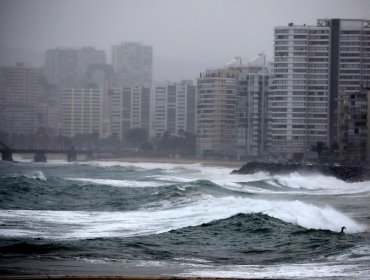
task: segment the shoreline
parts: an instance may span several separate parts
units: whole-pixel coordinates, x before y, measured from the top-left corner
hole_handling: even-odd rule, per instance
[[[127,157],[109,157],[95,158],[87,161],[84,157],[79,157],[76,162],[112,162],[117,162],[140,163],[155,163],[190,164],[201,164],[206,166],[221,167],[240,168],[247,162],[243,160],[238,161],[236,160],[211,160],[191,158],[180,158],[158,157],[151,157],[139,156],[137,157],[131,156]],[[67,162],[65,155],[53,154],[47,156],[48,161],[57,160],[64,160]],[[30,160],[30,162],[33,162],[33,156],[26,155],[20,154],[13,154],[18,156],[24,160]]]
[[[207,166],[231,167],[235,168],[236,167],[240,167],[247,162],[243,161],[238,161],[216,160],[193,159],[178,158],[154,157],[129,157],[125,158],[119,157],[121,158],[102,158],[91,160],[94,161],[105,161],[103,162],[112,161],[122,162],[137,163],[162,163],[185,164],[201,164]]]
[[[31,275],[24,275],[26,276],[20,275],[22,276],[5,276],[0,279],[5,280],[45,280],[49,279],[60,280],[68,279],[75,280],[231,280],[236,279],[240,280],[245,279],[254,280],[271,279],[269,278],[256,278],[244,277],[246,278],[238,277],[208,277],[186,276],[155,276],[147,275],[149,276],[141,275],[99,275],[95,276],[87,275]],[[286,279],[284,278],[270,278],[277,280],[282,279]]]
[[[200,276],[195,271],[191,271],[195,268],[193,264],[175,263],[168,263],[161,265],[140,263],[141,261],[99,263],[87,262],[79,260],[24,260],[15,264],[13,260],[0,262],[0,279],[5,280],[45,280],[49,279],[62,280],[66,279],[81,280],[132,280],[136,279],[141,280],[147,279],[154,280],[189,280],[234,279],[267,279],[249,275],[237,277],[229,276]],[[199,266],[200,270],[205,267]],[[284,278],[273,278],[276,279],[286,279]],[[212,266],[207,267],[212,269]]]

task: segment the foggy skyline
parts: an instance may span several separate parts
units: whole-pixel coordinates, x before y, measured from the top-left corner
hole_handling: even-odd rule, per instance
[[[253,1],[225,1],[215,0],[191,1],[162,0],[158,1],[82,0],[51,1],[43,0],[0,0],[0,65],[18,62],[29,62],[35,66],[42,66],[44,51],[51,48],[92,46],[106,51],[110,62],[111,45],[126,41],[139,42],[153,46],[153,81],[193,79],[204,69],[224,65],[235,56],[241,56],[244,63],[259,53],[266,54],[268,60],[272,61],[273,43],[273,27],[288,24],[288,23],[314,25],[318,18],[370,18],[370,0],[356,0],[296,1],[292,0],[276,1],[271,0]]]

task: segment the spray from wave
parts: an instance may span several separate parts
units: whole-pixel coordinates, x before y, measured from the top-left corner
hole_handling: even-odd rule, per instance
[[[142,235],[155,234],[189,226],[196,226],[216,220],[225,219],[240,213],[262,213],[289,223],[309,229],[326,229],[338,232],[344,224],[348,233],[354,233],[366,231],[366,227],[334,209],[329,207],[323,208],[299,201],[272,201],[230,197],[214,198],[208,194],[195,201],[189,201],[187,205],[181,204],[177,206],[177,201],[170,207],[155,209],[124,212],[110,212],[58,211],[16,210],[0,210],[0,217],[4,224],[12,225],[12,220],[16,219],[18,223],[14,228],[10,226],[3,229],[1,236],[24,236],[24,232],[16,229],[28,229],[27,234],[34,230],[34,236],[39,236],[41,231],[48,238],[72,239]],[[55,228],[60,228],[61,224],[66,229],[62,232],[55,232]]]

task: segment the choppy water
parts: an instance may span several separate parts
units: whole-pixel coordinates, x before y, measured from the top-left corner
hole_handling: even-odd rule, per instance
[[[271,177],[264,173],[249,175],[230,175],[232,168],[209,167],[198,164],[127,163],[109,162],[69,163],[61,161],[53,161],[48,163],[0,162],[0,274],[31,274],[35,273],[64,274],[75,274],[74,264],[99,266],[111,264],[121,268],[117,273],[140,273],[146,269],[148,274],[241,277],[331,278],[335,277],[366,279],[370,273],[370,235],[368,228],[370,217],[370,182],[348,183],[318,174],[302,174],[296,173]],[[346,234],[339,233],[342,226],[347,226]],[[46,264],[57,263],[51,271]],[[104,274],[115,274],[110,270]]]

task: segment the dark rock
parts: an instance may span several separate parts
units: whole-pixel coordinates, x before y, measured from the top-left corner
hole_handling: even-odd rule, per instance
[[[370,170],[368,167],[356,166],[328,165],[320,165],[296,163],[286,163],[288,164],[265,162],[259,162],[253,161],[245,164],[238,170],[233,170],[231,174],[251,174],[262,171],[267,172],[272,175],[288,173],[295,172],[314,172],[329,176],[333,176],[344,181],[351,182],[356,182],[370,180]]]

